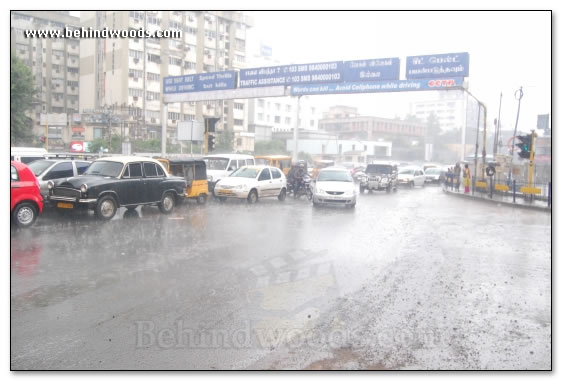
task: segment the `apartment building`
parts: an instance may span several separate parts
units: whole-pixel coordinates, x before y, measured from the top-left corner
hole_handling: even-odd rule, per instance
[[[440,128],[444,131],[461,128],[465,125],[466,119],[466,97],[463,91],[445,91],[437,92],[439,98],[410,103],[410,113],[420,120],[425,122],[432,113],[435,114],[440,124]]]
[[[31,69],[35,87],[38,91],[31,116],[34,134],[39,137],[45,135],[45,126],[41,125],[41,114],[64,114],[68,115],[68,121],[72,121],[72,116],[79,113],[79,85],[80,41],[72,38],[64,39],[34,38],[25,37],[25,30],[62,30],[66,27],[74,27],[79,25],[79,18],[70,15],[68,11],[11,11],[11,52],[23,61]],[[61,146],[64,132],[66,126],[50,126],[49,137],[49,143],[55,147]]]
[[[404,138],[416,140],[422,140],[426,135],[426,125],[422,123],[396,119],[391,119],[369,116],[362,116],[358,114],[357,108],[346,106],[332,106],[319,122],[319,129],[336,134],[343,139],[356,139],[372,141],[380,139],[387,139],[392,140],[398,138]]]
[[[157,30],[181,30],[183,35],[179,38],[85,39],[81,41],[80,102],[80,111],[114,108],[128,117],[122,124],[129,133],[138,139],[161,138],[161,113],[163,100],[162,83],[163,77],[238,69],[246,66],[246,30],[252,26],[251,18],[238,11],[80,11],[80,25],[85,28],[121,30],[126,29],[143,29],[152,33]],[[167,142],[177,143],[177,126],[179,121],[202,120],[206,117],[220,117],[221,121],[217,126],[218,130],[227,129],[234,130],[236,137],[235,142],[245,146],[239,134],[247,131],[247,100],[228,100],[176,103],[168,105],[167,124]]]

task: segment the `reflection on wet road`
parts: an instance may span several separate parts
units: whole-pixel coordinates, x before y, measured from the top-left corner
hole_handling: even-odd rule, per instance
[[[306,201],[265,200],[251,207],[237,200],[204,205],[183,204],[170,215],[162,215],[155,206],[122,211],[109,223],[98,222],[92,214],[59,215],[53,211],[41,216],[34,228],[11,231],[11,366],[16,369],[99,369],[364,368],[550,368],[551,356],[551,286],[550,282],[551,218],[547,213],[514,209],[448,197],[438,187],[361,195],[355,211],[336,208],[313,209]],[[530,235],[530,240],[520,247],[513,239]]]

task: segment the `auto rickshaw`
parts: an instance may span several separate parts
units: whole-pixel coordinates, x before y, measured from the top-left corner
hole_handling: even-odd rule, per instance
[[[315,160],[314,163],[314,167],[312,171],[312,179],[316,179],[318,174],[320,170],[324,168],[334,166],[336,161],[332,160]]]
[[[163,163],[169,173],[176,176],[181,176],[185,178],[187,183],[186,190],[186,198],[195,198],[198,204],[205,204],[209,194],[207,178],[206,165],[202,159],[191,158],[179,159],[172,159],[156,158],[162,163]]]
[[[261,156],[255,156],[255,161],[257,165],[266,165],[278,168],[283,172],[286,178],[288,174],[292,164],[292,157],[285,155],[265,155]]]

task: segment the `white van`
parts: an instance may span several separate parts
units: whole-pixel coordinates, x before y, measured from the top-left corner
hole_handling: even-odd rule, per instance
[[[234,171],[242,166],[255,165],[255,161],[254,156],[242,154],[212,154],[205,156],[203,160],[206,162],[207,170],[207,176],[210,192],[214,189],[215,184],[221,179],[230,175]]]
[[[11,147],[11,160],[18,161],[27,164],[32,162],[38,159],[44,159],[47,154],[47,150],[45,148],[25,147]]]

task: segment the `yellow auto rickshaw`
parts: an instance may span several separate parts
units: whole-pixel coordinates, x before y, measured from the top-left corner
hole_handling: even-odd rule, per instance
[[[156,158],[162,163],[163,163],[169,173],[176,176],[180,176],[185,178],[187,183],[186,190],[186,198],[195,198],[198,204],[205,204],[209,194],[207,178],[206,165],[204,160],[192,158],[172,159]]]
[[[318,174],[320,170],[324,168],[334,166],[336,161],[332,160],[315,160],[314,162],[314,166],[312,172],[312,179],[316,179]]]
[[[287,176],[291,167],[292,163],[292,157],[285,155],[264,155],[262,156],[255,156],[255,161],[257,165],[266,165],[278,168]]]

